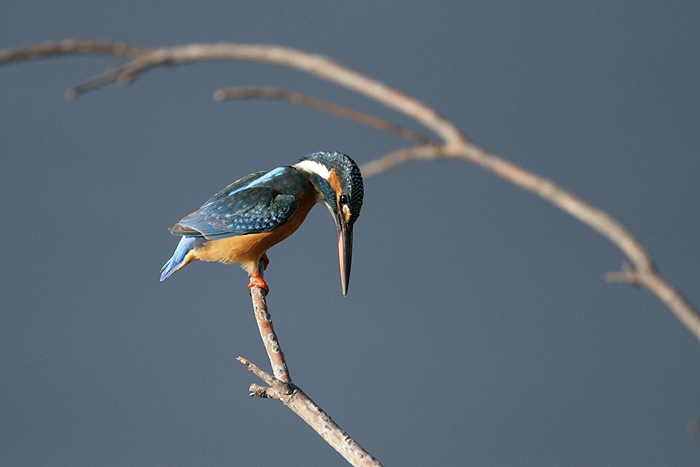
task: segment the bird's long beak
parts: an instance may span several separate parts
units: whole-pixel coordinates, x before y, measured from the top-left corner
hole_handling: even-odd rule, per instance
[[[341,214],[336,217],[336,222],[338,230],[338,247],[340,271],[342,290],[343,295],[346,296],[348,288],[352,258],[352,244],[353,240],[352,225],[350,225],[346,222]]]

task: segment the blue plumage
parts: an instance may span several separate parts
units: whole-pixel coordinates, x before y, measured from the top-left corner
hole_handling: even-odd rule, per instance
[[[280,167],[268,172],[259,172],[245,177],[231,184],[211,198],[195,211],[170,228],[172,234],[202,236],[210,240],[239,235],[271,231],[285,222],[293,215],[298,206],[297,194],[305,190],[313,190],[313,186],[308,181],[299,171],[291,167]]]
[[[352,227],[360,212],[363,196],[363,184],[359,168],[347,155],[336,152],[318,152],[309,155],[293,166],[279,167],[267,172],[257,172],[239,179],[212,197],[195,211],[186,216],[170,228],[171,233],[182,237],[173,255],[161,270],[160,281],[164,280],[190,262],[196,260],[223,262],[227,264],[239,263],[251,276],[251,286],[256,285],[267,291],[267,287],[258,269],[261,258],[266,260],[265,254],[267,250],[293,233],[299,227],[314,204],[319,202],[325,204],[333,215],[338,230],[339,256],[343,294],[346,294],[351,262],[352,244]]]
[[[183,236],[177,246],[173,255],[161,269],[160,281],[162,282],[175,272],[180,269],[182,263],[186,255],[191,249],[199,247],[203,242],[203,238]]]

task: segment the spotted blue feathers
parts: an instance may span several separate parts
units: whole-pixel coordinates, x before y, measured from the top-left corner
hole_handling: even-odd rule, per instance
[[[295,213],[298,206],[297,195],[298,188],[313,189],[309,182],[291,167],[280,167],[268,172],[259,172],[245,177],[233,183],[207,201],[197,210],[188,215],[169,229],[173,234],[180,235],[202,236],[209,240],[247,234],[271,231],[285,222]]]

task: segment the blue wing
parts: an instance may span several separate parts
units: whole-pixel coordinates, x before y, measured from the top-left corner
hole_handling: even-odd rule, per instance
[[[214,239],[273,230],[291,218],[298,208],[298,202],[295,194],[286,194],[265,184],[285,172],[286,168],[279,168],[269,172],[259,172],[242,178],[215,195],[197,210],[187,216],[169,229],[175,235],[197,236]]]

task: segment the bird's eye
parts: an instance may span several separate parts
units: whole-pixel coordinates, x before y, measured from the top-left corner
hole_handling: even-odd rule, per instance
[[[341,194],[339,197],[339,203],[345,205],[343,204],[348,204],[349,200],[347,195],[345,194]]]

